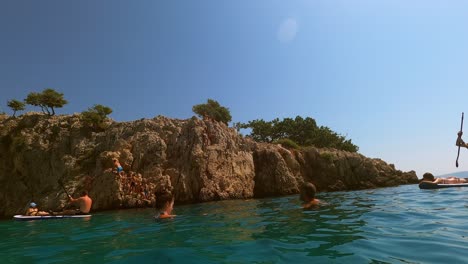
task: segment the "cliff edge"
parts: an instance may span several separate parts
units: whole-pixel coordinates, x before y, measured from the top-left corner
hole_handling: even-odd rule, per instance
[[[259,143],[238,134],[236,130],[216,121],[193,118],[185,120],[172,119],[161,116],[128,122],[111,122],[105,131],[97,133],[82,123],[79,115],[48,116],[37,113],[27,113],[19,118],[0,118],[0,217],[23,213],[30,201],[34,200],[42,210],[57,210],[67,205],[65,190],[76,197],[82,189],[87,189],[94,201],[93,210],[101,210],[152,206],[155,200],[154,191],[162,186],[172,189],[177,202],[186,203],[284,195],[298,193],[298,187],[304,180],[313,182],[319,191],[338,191],[393,186],[418,182],[414,171],[403,172],[379,159],[371,159],[359,154],[329,149],[308,148],[304,150],[290,150],[274,144]],[[113,158],[118,158],[125,172],[119,175],[111,171]]]

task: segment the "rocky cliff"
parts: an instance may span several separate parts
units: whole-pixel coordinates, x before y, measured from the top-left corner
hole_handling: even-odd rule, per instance
[[[333,150],[310,148],[300,151],[286,149],[279,145],[258,143],[240,135],[233,129],[215,121],[193,118],[185,120],[171,119],[161,116],[129,122],[111,122],[105,131],[96,133],[82,123],[78,114],[51,117],[36,113],[29,113],[17,118],[0,117],[0,205],[0,217],[23,213],[29,201],[34,200],[44,210],[56,210],[67,205],[65,190],[76,197],[82,189],[87,189],[94,201],[93,210],[99,210],[150,206],[155,202],[154,191],[158,188],[172,188],[177,203],[185,203],[294,194],[298,192],[298,186],[304,181],[312,181],[320,191],[350,190],[398,185],[417,182],[415,171],[403,172],[379,159],[371,159],[359,154]],[[125,172],[119,175],[111,171],[113,158],[118,158]]]

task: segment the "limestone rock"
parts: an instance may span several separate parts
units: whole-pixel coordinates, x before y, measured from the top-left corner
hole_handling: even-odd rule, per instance
[[[274,144],[258,143],[240,135],[232,128],[228,128],[225,124],[209,120],[200,120],[194,117],[186,120],[171,119],[162,116],[121,123],[110,121],[107,129],[102,132],[95,132],[80,121],[80,115],[45,116],[39,113],[27,113],[17,118],[7,117],[0,118],[0,210],[0,217],[23,213],[29,201],[34,200],[42,210],[59,209],[67,205],[67,197],[59,182],[64,183],[66,191],[78,198],[81,189],[87,189],[93,199],[93,210],[102,210],[153,206],[155,201],[154,191],[158,188],[169,188],[175,196],[177,203],[186,203],[295,194],[303,181],[313,181],[320,191],[350,190],[417,183],[415,171],[401,172],[392,165],[378,159],[370,159],[359,154],[327,149],[290,150]],[[125,172],[118,174],[112,172],[112,158],[118,158]]]

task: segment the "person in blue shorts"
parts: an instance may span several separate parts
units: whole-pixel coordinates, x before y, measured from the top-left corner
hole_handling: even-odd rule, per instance
[[[113,159],[115,171],[118,175],[119,174],[122,172],[123,172],[123,168],[117,159]]]

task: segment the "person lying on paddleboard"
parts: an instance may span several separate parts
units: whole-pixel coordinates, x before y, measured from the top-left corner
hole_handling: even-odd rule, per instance
[[[428,182],[438,184],[453,184],[464,183],[468,183],[468,178],[459,178],[455,177],[441,178],[435,178],[432,173],[427,172],[423,174],[423,180],[422,178],[421,182]]]
[[[158,191],[155,193],[156,199],[156,208],[160,214],[155,217],[161,219],[168,218],[172,218],[176,216],[171,214],[173,209],[174,199],[173,195],[168,191]]]
[[[323,203],[319,200],[315,198],[316,193],[316,189],[315,185],[309,182],[305,182],[300,188],[300,198],[303,202],[302,206],[303,206],[304,209],[309,209],[317,206]]]
[[[37,207],[36,203],[32,202],[31,202],[29,207],[25,215],[30,216],[46,216],[50,214],[44,211],[39,211],[39,209]]]
[[[54,212],[53,215],[84,215],[89,214],[92,204],[92,199],[88,196],[88,192],[84,190],[81,194],[81,197],[80,197],[76,199],[72,198],[72,196],[68,196],[70,202],[78,205],[80,209],[70,210],[65,210],[61,212]]]

